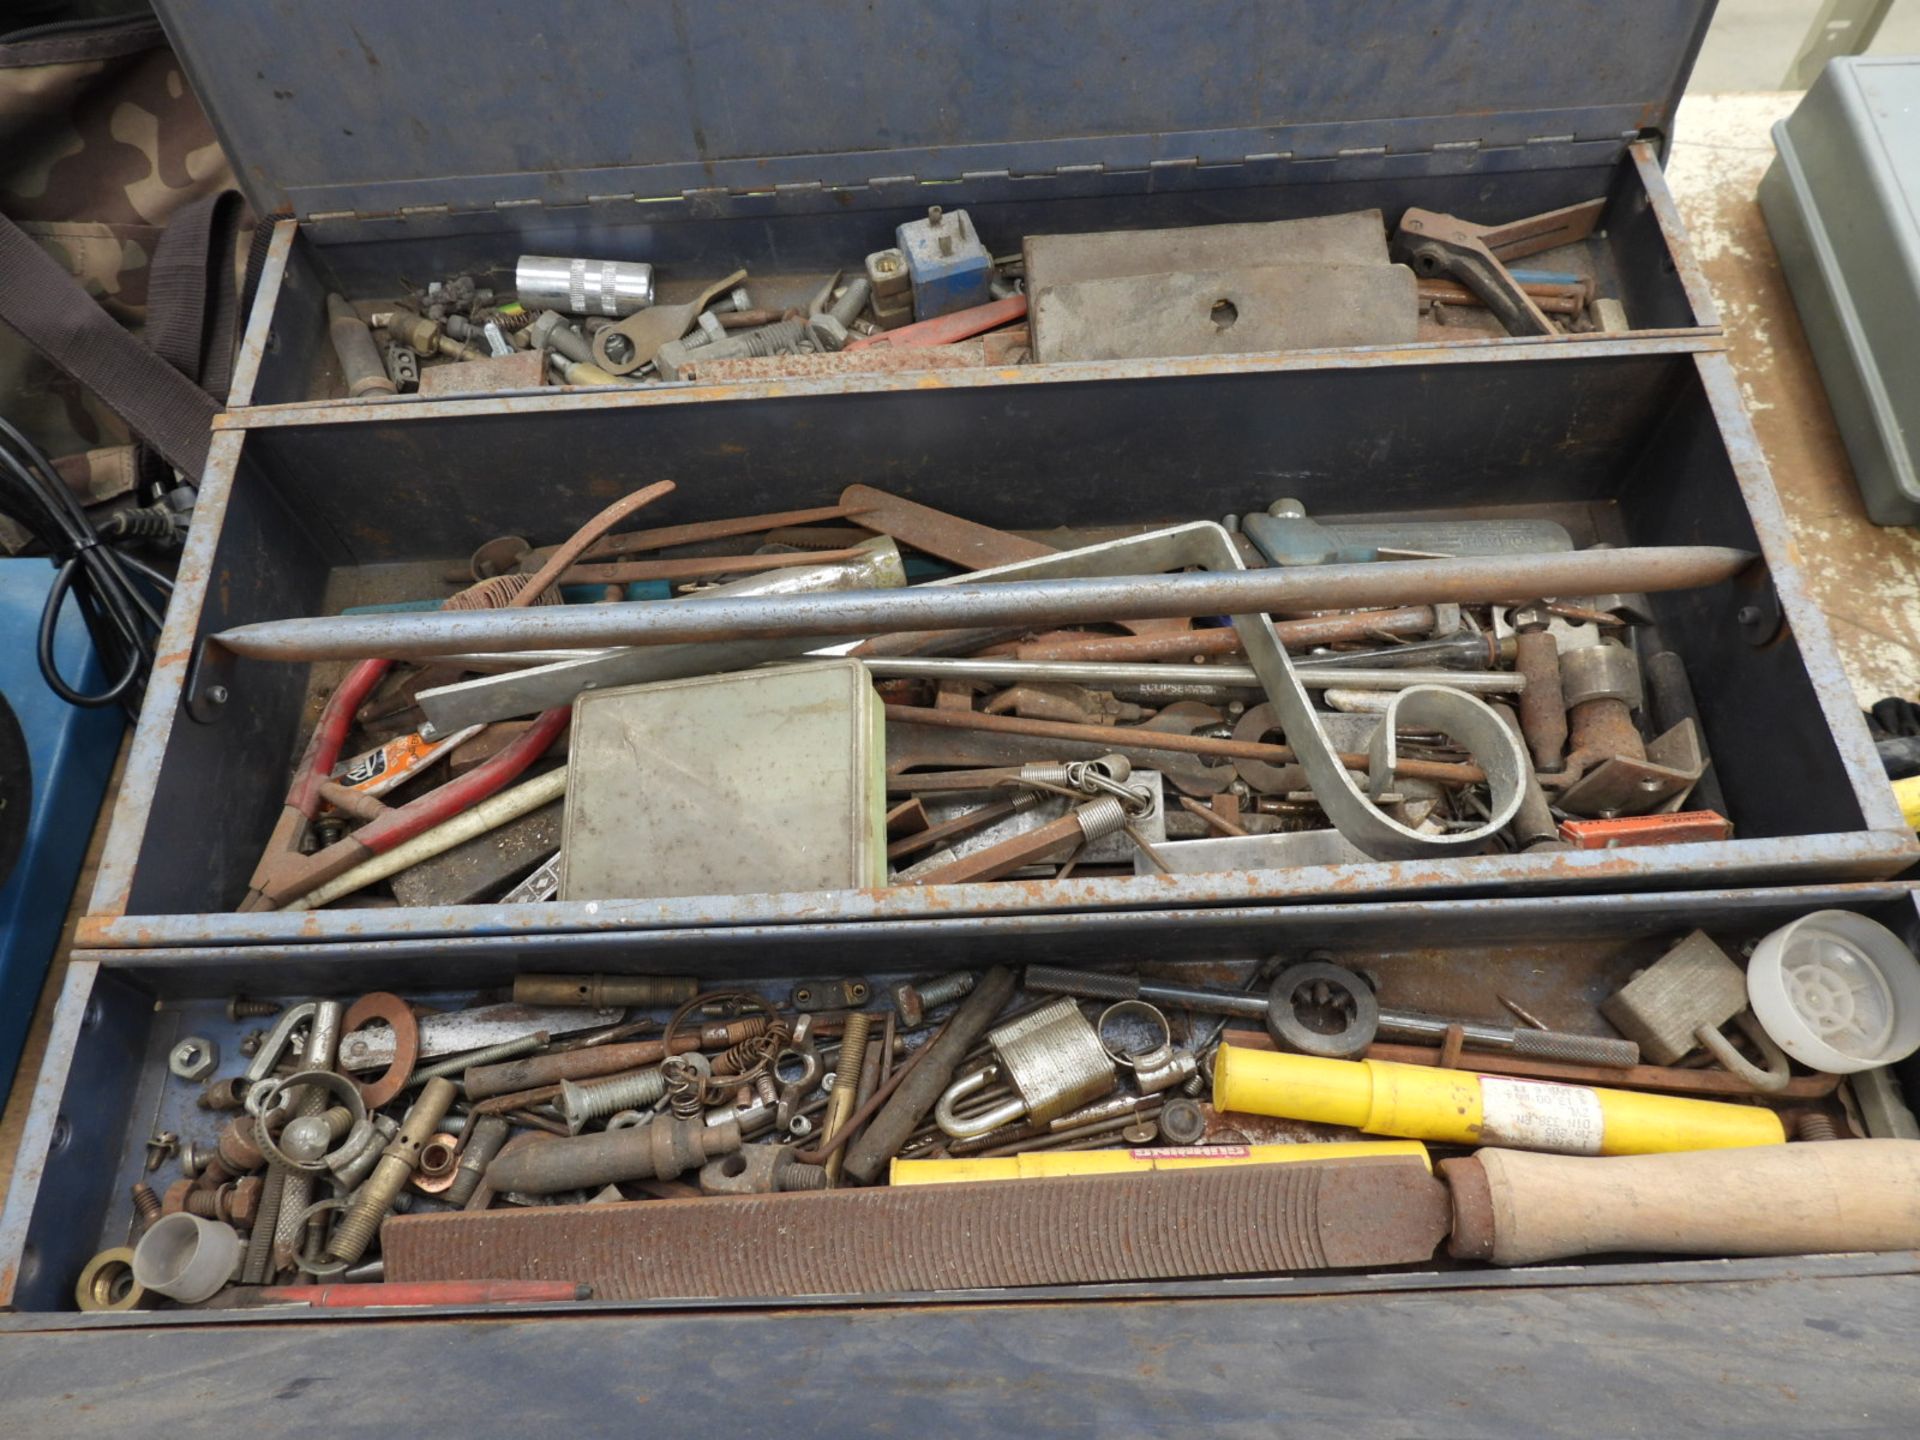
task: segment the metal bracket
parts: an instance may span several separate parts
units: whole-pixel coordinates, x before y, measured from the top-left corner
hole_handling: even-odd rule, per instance
[[[862,1009],[871,995],[871,987],[865,979],[857,977],[803,982],[793,988],[790,1001],[796,1011],[804,1013]]]
[[[189,718],[200,724],[213,724],[224,718],[231,692],[237,656],[215,639],[209,638],[201,641],[196,649],[183,685],[182,706]]]

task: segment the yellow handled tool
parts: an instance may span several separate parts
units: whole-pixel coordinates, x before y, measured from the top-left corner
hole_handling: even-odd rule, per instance
[[[1589,1155],[1622,1155],[1781,1144],[1787,1138],[1778,1114],[1760,1107],[1524,1080],[1370,1060],[1356,1062],[1244,1049],[1223,1044],[1217,1053],[1214,1076],[1216,1106],[1228,1110],[1353,1127],[1366,1132],[1434,1141]]]
[[[1412,1157],[1431,1167],[1424,1145],[1411,1141],[1377,1141],[1320,1144],[1230,1145],[1077,1151],[1039,1151],[1017,1156],[891,1161],[889,1184],[903,1185],[1076,1176],[1238,1165],[1323,1161],[1388,1156]]]

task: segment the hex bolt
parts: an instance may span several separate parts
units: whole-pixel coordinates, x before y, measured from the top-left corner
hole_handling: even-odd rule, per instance
[[[195,1141],[186,1143],[180,1150],[180,1162],[182,1173],[190,1179],[202,1178],[209,1165],[217,1157],[217,1150]],[[217,1183],[220,1177],[216,1177],[213,1183]]]
[[[620,1110],[645,1108],[656,1104],[666,1095],[666,1078],[661,1067],[656,1066],[636,1073],[585,1085],[568,1080],[560,1081],[559,1111],[569,1126],[569,1133],[576,1134],[589,1122]]]
[[[262,1018],[277,1015],[283,1007],[278,1002],[251,999],[244,996],[237,995],[230,998],[226,1007],[226,1015],[230,1022],[237,1022],[246,1018]]]
[[[863,275],[849,282],[839,299],[823,314],[811,317],[808,323],[808,334],[822,351],[836,352],[844,348],[850,337],[850,328],[866,306],[873,290],[870,283]]]
[[[1544,603],[1536,602],[1514,608],[1510,617],[1515,629],[1515,667],[1528,682],[1519,699],[1519,721],[1537,773],[1556,773],[1565,768],[1564,752],[1568,733],[1567,710],[1562,691],[1558,642],[1548,628],[1552,616]]]
[[[332,1258],[350,1263],[360,1260],[415,1167],[422,1147],[434,1133],[456,1097],[452,1083],[442,1077],[430,1081],[404,1117],[398,1132],[379,1158],[373,1172],[355,1196],[333,1236],[328,1250]]]
[[[138,1182],[131,1187],[132,1200],[139,1219],[143,1226],[151,1224],[164,1213],[161,1200],[151,1186],[143,1182]]]
[[[924,1025],[927,1011],[941,1004],[960,999],[971,991],[977,978],[971,971],[954,972],[917,986],[909,982],[901,982],[892,988],[892,999],[902,1023],[910,1030]]]

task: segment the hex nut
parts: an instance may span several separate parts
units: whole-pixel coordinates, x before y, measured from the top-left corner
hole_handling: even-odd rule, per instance
[[[162,1197],[162,1214],[178,1213],[185,1210],[188,1196],[197,1188],[194,1181],[189,1178],[183,1178],[170,1185]]]
[[[213,1041],[199,1036],[189,1036],[178,1043],[169,1054],[169,1069],[177,1077],[192,1082],[204,1081],[217,1068],[219,1061],[218,1047]]]
[[[238,1228],[250,1228],[258,1214],[264,1190],[265,1182],[261,1176],[249,1176],[233,1183],[227,1198],[227,1219]]]

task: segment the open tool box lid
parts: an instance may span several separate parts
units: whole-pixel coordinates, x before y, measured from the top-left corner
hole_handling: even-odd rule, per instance
[[[950,0],[894,5],[837,0],[775,5],[739,0],[614,7],[574,0],[527,6],[503,0],[158,0],[163,22],[258,212],[309,221],[322,244],[381,234],[540,229],[555,207],[590,207],[567,218],[583,248],[597,225],[806,215],[914,203],[919,186],[964,186],[948,204],[1172,192],[1610,165],[1634,139],[1664,137],[1712,13],[1711,0],[1648,0],[1626,15],[1603,0],[1418,0],[1414,3],[1208,0]]]

